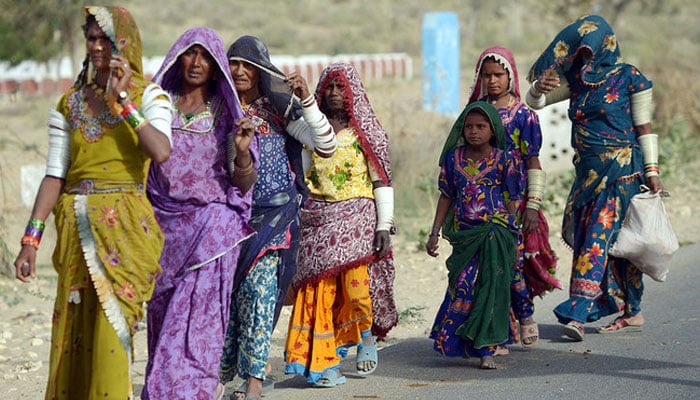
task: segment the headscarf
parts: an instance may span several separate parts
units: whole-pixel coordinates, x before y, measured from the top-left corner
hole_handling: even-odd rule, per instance
[[[296,120],[302,116],[303,111],[300,103],[294,97],[283,73],[271,63],[268,49],[264,42],[256,37],[247,35],[239,38],[230,46],[227,52],[228,60],[235,60],[247,62],[255,66],[260,72],[259,90],[261,95],[267,97],[275,111],[280,115],[289,120]],[[302,158],[302,144],[289,135],[286,140],[286,153],[295,176],[295,185],[305,201],[309,194],[309,190],[304,181],[304,172]]]
[[[234,120],[240,119],[243,115],[230,73],[223,40],[214,30],[204,27],[197,27],[189,29],[178,38],[166,56],[162,65],[154,77],[154,81],[160,85],[164,90],[176,93],[182,80],[182,72],[179,57],[191,47],[198,44],[207,50],[215,61],[216,69],[212,78],[216,80],[215,96],[223,98]]]
[[[292,120],[298,119],[302,113],[302,109],[300,103],[293,97],[285,76],[280,70],[271,63],[268,49],[264,42],[257,37],[245,35],[239,38],[229,47],[227,54],[228,60],[235,60],[247,62],[257,67],[260,71],[260,91],[262,95],[267,97],[278,114]]]
[[[493,58],[501,65],[505,68],[509,75],[509,86],[508,91],[514,95],[519,102],[520,96],[518,73],[514,57],[511,51],[507,48],[499,46],[493,46],[483,51],[479,57],[476,64],[474,81],[469,99],[469,103],[476,101],[483,98],[487,95],[487,88],[483,87],[480,76],[484,61],[489,57]]]
[[[463,131],[466,118],[470,111],[478,108],[484,111],[487,115],[496,137],[497,147],[503,151],[506,145],[505,140],[505,130],[501,121],[500,115],[494,106],[484,101],[477,101],[468,104],[461,113],[453,125],[447,138],[440,156],[439,165],[442,166],[446,155],[450,150],[460,146],[464,146],[466,142],[463,135]]]
[[[94,16],[99,26],[112,43],[112,55],[123,55],[129,62],[132,75],[128,90],[132,100],[140,96],[148,83],[143,77],[142,56],[142,47],[139,29],[129,11],[125,8],[113,6],[90,6],[85,8],[86,25],[89,15]],[[86,54],[81,71],[73,86],[77,89],[91,83],[93,79],[91,63],[89,61],[89,55]],[[112,94],[106,97],[108,105],[114,115],[116,109],[116,96]]]
[[[595,15],[589,15],[582,17],[565,27],[554,39],[533,65],[528,75],[528,80],[531,82],[548,73],[555,73],[562,76],[571,69],[577,57],[582,50],[587,49],[592,56],[584,64],[580,72],[583,83],[590,86],[596,86],[602,84],[607,76],[620,68],[620,52],[616,37],[611,27],[602,17]]]
[[[388,142],[388,137],[371,106],[358,72],[351,64],[339,62],[326,67],[320,77],[316,92],[316,99],[323,112],[322,98],[326,87],[334,80],[340,80],[345,88],[344,103],[349,119],[349,126],[356,128],[356,134],[370,166],[378,173],[383,184],[391,185],[391,173]]]

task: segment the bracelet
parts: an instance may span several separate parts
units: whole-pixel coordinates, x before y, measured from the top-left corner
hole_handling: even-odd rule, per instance
[[[644,172],[645,177],[647,178],[659,175],[658,154],[659,156],[658,147],[658,134],[648,134],[637,137],[642,151]]]
[[[527,191],[528,195],[526,199],[526,208],[535,210],[539,210],[543,201],[546,179],[546,175],[544,171],[540,169],[533,168],[527,170]]]
[[[534,80],[530,86],[530,95],[531,93],[532,97],[537,98],[541,96],[542,94],[543,93],[536,89],[536,84],[538,81],[539,80]]]
[[[36,228],[43,233],[43,232],[45,228],[45,224],[44,222],[40,220],[35,218],[31,218],[28,223],[27,227],[31,227],[29,226]]]
[[[438,233],[431,233],[427,236],[432,237],[438,237],[441,235]]]
[[[126,122],[136,131],[138,132],[148,121],[144,115],[141,111],[133,101],[123,107],[121,115]]]
[[[304,107],[308,107],[312,105],[315,101],[315,96],[312,94],[309,95],[309,96],[301,101],[302,106]]]
[[[237,167],[236,163],[234,158],[234,175],[240,176],[241,177],[250,175],[254,173],[255,171],[252,159],[251,160],[248,166],[244,167]]]
[[[38,249],[45,227],[45,223],[40,220],[32,217],[29,221],[25,230],[25,233],[21,240],[21,245],[30,245],[36,249]]]

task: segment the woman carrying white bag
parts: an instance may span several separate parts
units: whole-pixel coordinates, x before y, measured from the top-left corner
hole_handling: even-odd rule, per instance
[[[586,324],[616,314],[614,321],[597,329],[601,333],[640,330],[645,321],[640,310],[643,291],[642,272],[626,259],[610,255],[609,250],[616,238],[632,197],[640,191],[640,185],[646,184],[654,194],[663,190],[658,167],[658,139],[651,126],[652,108],[652,83],[635,67],[621,61],[618,41],[610,25],[601,16],[590,15],[579,18],[561,30],[535,62],[528,76],[531,86],[526,99],[531,108],[537,109],[566,99],[570,100],[568,115],[572,122],[572,144],[575,150],[574,164],[576,175],[566,206],[562,228],[563,240],[574,250],[568,299],[553,309],[560,323],[565,324],[563,334],[577,341],[583,340]]]

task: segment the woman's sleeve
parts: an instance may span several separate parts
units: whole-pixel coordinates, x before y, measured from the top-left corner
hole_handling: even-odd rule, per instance
[[[522,155],[523,160],[533,157],[538,157],[543,141],[541,128],[538,116],[534,111],[525,106],[519,111],[518,119],[521,139],[520,142],[520,152]]]

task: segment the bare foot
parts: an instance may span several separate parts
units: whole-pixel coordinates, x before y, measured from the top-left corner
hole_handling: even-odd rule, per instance
[[[492,356],[485,356],[481,357],[480,369],[497,369],[497,366]]]
[[[263,380],[253,377],[249,377],[248,382],[247,389],[245,395],[246,398],[262,398],[262,386]]]
[[[645,322],[643,315],[639,313],[634,316],[631,316],[623,315],[623,317],[628,324],[631,325],[640,326],[644,324]]]

